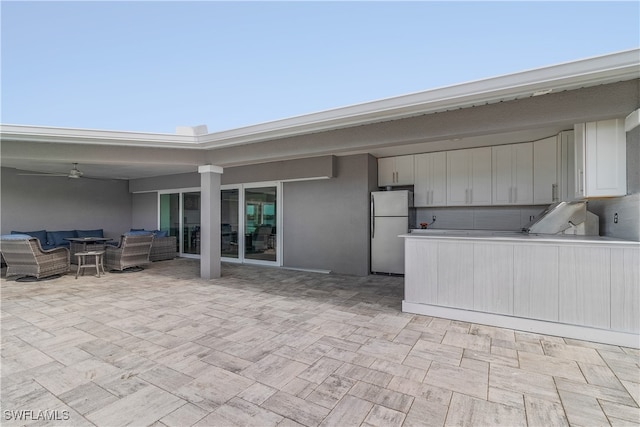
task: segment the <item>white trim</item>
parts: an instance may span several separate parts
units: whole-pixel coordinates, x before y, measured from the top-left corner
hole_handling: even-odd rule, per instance
[[[628,115],[625,119],[625,132],[628,132],[637,127],[640,126],[640,109],[638,109]]]
[[[223,174],[223,168],[219,166],[211,165],[203,165],[198,167],[198,173],[202,174],[205,173],[212,173]]]
[[[408,302],[403,300],[402,305],[402,311],[404,312],[470,322],[529,332],[602,343],[633,348],[640,348],[640,335],[636,334],[594,328],[540,320],[528,319],[505,315],[486,313],[461,309]]]

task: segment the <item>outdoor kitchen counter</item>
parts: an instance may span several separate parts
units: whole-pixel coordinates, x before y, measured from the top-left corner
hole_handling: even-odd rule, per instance
[[[501,232],[470,230],[416,230],[400,236],[405,239],[405,297],[402,311],[547,334],[640,348],[640,242],[594,236],[554,235],[529,235],[516,232]]]

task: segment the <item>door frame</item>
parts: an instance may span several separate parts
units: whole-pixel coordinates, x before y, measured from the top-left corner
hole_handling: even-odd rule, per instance
[[[283,232],[282,228],[283,220],[283,200],[282,181],[267,181],[263,182],[257,182],[238,184],[221,185],[220,190],[238,189],[238,236],[238,258],[221,257],[222,261],[233,263],[275,266],[281,267],[283,265],[282,258],[283,251],[282,244],[282,238]],[[245,220],[246,216],[245,207],[245,189],[254,188],[259,188],[262,187],[276,187],[276,261],[270,261],[250,259],[245,257],[245,240],[243,237],[245,233]]]
[[[201,254],[192,254],[184,253],[183,249],[184,247],[184,193],[199,192],[201,196],[202,196],[200,187],[189,187],[187,188],[182,188],[166,190],[159,190],[157,193],[157,205],[158,209],[157,218],[157,228],[160,229],[161,220],[160,215],[161,217],[160,203],[161,195],[170,194],[179,194],[179,216],[178,245],[178,256],[186,258],[201,259]]]

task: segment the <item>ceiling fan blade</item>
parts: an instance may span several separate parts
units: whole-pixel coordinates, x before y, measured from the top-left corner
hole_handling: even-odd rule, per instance
[[[46,173],[20,173],[16,175],[25,176],[40,176],[59,177],[68,177],[68,174],[64,174]]]

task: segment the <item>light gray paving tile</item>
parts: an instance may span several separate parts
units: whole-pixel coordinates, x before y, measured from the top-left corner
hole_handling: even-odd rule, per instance
[[[448,405],[452,396],[452,392],[448,390],[421,382],[395,376],[386,388],[401,393],[423,399],[443,405]]]
[[[253,379],[267,385],[280,389],[290,381],[308,368],[308,365],[289,359],[271,354],[240,372],[242,376]]]
[[[559,358],[571,360],[573,361],[594,364],[605,365],[605,363],[596,350],[590,348],[573,346],[561,343],[542,341],[542,345],[546,355]]]
[[[515,343],[516,340],[515,335],[513,330],[502,328],[485,325],[477,325],[475,324],[471,326],[469,333],[473,335],[484,336],[490,337],[492,341],[496,341],[496,340]]]
[[[349,395],[342,398],[342,399],[320,425],[323,427],[337,427],[361,425],[373,407],[374,406],[371,402]]]
[[[403,424],[406,414],[379,405],[375,405],[373,409],[369,413],[362,425],[364,427],[392,427],[396,426],[399,427]]]
[[[634,423],[637,425],[640,425],[640,408],[633,406],[623,405],[616,403],[601,400],[600,403],[603,410],[605,414],[609,417],[614,417],[626,421]]]
[[[635,400],[636,404],[640,406],[640,383],[628,381],[621,381],[621,382],[631,397]]]
[[[201,361],[221,368],[229,371],[237,373],[250,366],[252,363],[248,361],[232,355],[219,351],[214,350],[208,353],[207,356],[200,358]]]
[[[422,334],[421,332],[405,328],[401,330],[393,340],[393,342],[407,345],[412,346],[417,342],[417,340],[421,338]]]
[[[507,348],[498,346],[496,346],[492,344],[491,346],[490,353],[496,355],[503,356],[509,358],[517,358],[517,350],[511,348]],[[515,346],[515,341],[514,344]]]
[[[380,359],[387,360],[392,362],[401,363],[406,357],[409,352],[412,348],[411,346],[378,339],[371,339],[368,343],[362,345],[358,352],[359,353]]]
[[[81,414],[85,414],[99,409],[119,399],[117,397],[94,383],[90,382],[81,385],[60,395],[59,398],[76,411]]]
[[[319,341],[318,339],[317,344],[323,344],[327,345],[331,347],[353,352],[357,352],[361,345],[357,343],[351,342],[345,339],[342,339],[331,336],[323,336]]]
[[[406,413],[409,409],[413,400],[413,396],[405,394],[363,382],[358,382],[352,387],[348,393],[349,394],[374,403],[402,412]]]
[[[336,375],[347,377],[383,387],[384,387],[390,382],[393,377],[391,374],[347,363],[346,363],[335,372]]]
[[[439,427],[444,426],[449,406],[424,399],[416,398],[413,403],[404,421],[403,427]]]
[[[365,367],[369,367],[375,361],[376,361],[375,357],[365,355],[338,348],[334,348],[325,354],[327,357],[349,363]]]
[[[552,402],[530,396],[525,396],[524,398],[526,410],[526,414],[528,425],[533,426],[569,426],[569,424],[563,409],[562,405],[556,402]]]
[[[278,425],[278,427],[304,427],[303,425],[292,420],[288,418],[283,418],[283,419]]]
[[[587,426],[608,426],[609,423],[596,398],[593,397],[564,390],[559,390],[559,392],[564,410],[570,425]]]
[[[349,378],[336,375],[330,375],[324,382],[317,387],[315,389],[306,399],[311,402],[317,404],[326,408],[331,409],[344,397],[357,381]]]
[[[329,414],[330,410],[303,399],[298,398],[283,392],[277,392],[266,400],[261,406],[262,407],[306,426],[315,426],[321,423],[324,418]]]
[[[539,373],[521,370],[516,368],[502,365],[492,365],[490,366],[489,381],[489,386],[522,394],[527,395],[558,403],[559,399],[553,377]]]
[[[472,369],[486,374],[488,375],[489,369],[489,362],[469,358],[463,356],[460,363],[460,367]]]
[[[527,426],[526,416],[524,410],[515,407],[487,401],[462,394],[454,393],[451,404],[457,410],[449,411],[445,424],[447,426],[469,425],[470,426],[507,426],[511,427],[520,426]]]
[[[524,407],[524,395],[521,393],[508,390],[501,389],[493,387],[489,387],[488,400],[492,402],[500,403],[506,405],[522,408]]]
[[[609,388],[625,390],[625,388],[609,367],[600,365],[595,365],[584,363],[579,363],[580,368],[587,382],[591,384]],[[640,371],[639,373],[639,381],[640,379]]]
[[[409,353],[408,356],[412,356],[430,361],[435,361],[458,366],[463,354],[463,349],[459,347],[425,341],[421,339],[414,346]]]
[[[501,365],[514,367],[518,367],[519,363],[517,357],[513,357],[490,353],[473,350],[465,349],[464,352],[464,358],[487,362],[493,365]]]
[[[204,418],[194,425],[199,426],[210,426],[214,425],[227,426],[253,426],[260,427],[277,426],[279,422],[283,420],[283,417],[268,410],[239,398],[233,398],[215,410],[211,415]]]
[[[624,405],[635,406],[635,402],[631,396],[625,390],[613,389],[590,384],[586,384],[573,381],[562,378],[556,378],[556,384],[558,390],[573,392],[575,393],[593,397],[598,399],[621,404]]]
[[[161,419],[165,416],[186,403],[185,401],[172,394],[153,386],[149,386],[141,389],[136,392],[114,402],[88,414],[86,416],[91,422],[98,426],[105,426],[112,427],[132,425],[143,425],[150,424]]]
[[[2,358],[2,365],[3,373],[8,372],[14,373],[25,370],[30,370],[36,367],[45,365],[55,360],[38,349],[33,348],[22,352],[16,352],[11,356]]]
[[[308,395],[314,391],[317,386],[318,385],[314,383],[300,378],[294,378],[281,389],[283,391],[294,396],[304,399],[306,399]]]
[[[158,387],[171,392],[193,380],[194,378],[169,368],[163,365],[157,365],[154,368],[141,373],[138,377]]]
[[[256,382],[240,393],[238,396],[243,399],[249,402],[253,403],[257,405],[261,405],[265,400],[278,391],[277,389],[264,385],[258,382]]]
[[[160,419],[160,422],[168,427],[181,427],[194,425],[197,422],[209,414],[209,412],[195,405],[187,403]]]
[[[482,336],[463,333],[451,330],[448,330],[445,335],[442,341],[442,345],[446,345],[484,352],[490,352],[491,340],[488,336]]]
[[[329,375],[333,374],[336,370],[342,366],[344,362],[327,357],[323,357],[305,370],[298,374],[298,378],[317,384],[321,384]]]
[[[469,395],[485,399],[487,398],[488,388],[488,378],[486,374],[472,369],[453,366],[441,363],[434,362],[427,373],[424,382],[437,387],[456,392],[465,393]]]
[[[548,356],[532,354],[532,353],[523,352],[519,354],[520,368],[529,371],[543,373],[548,375],[570,379],[579,382],[586,382],[582,372],[575,361]]]
[[[375,370],[388,373],[392,375],[401,377],[417,381],[422,381],[426,374],[426,370],[415,368],[385,360],[376,359],[369,367]]]
[[[254,383],[254,381],[228,371],[210,365],[208,370],[198,376],[192,381],[175,390],[175,394],[204,409],[212,411],[222,404],[246,389]]]

